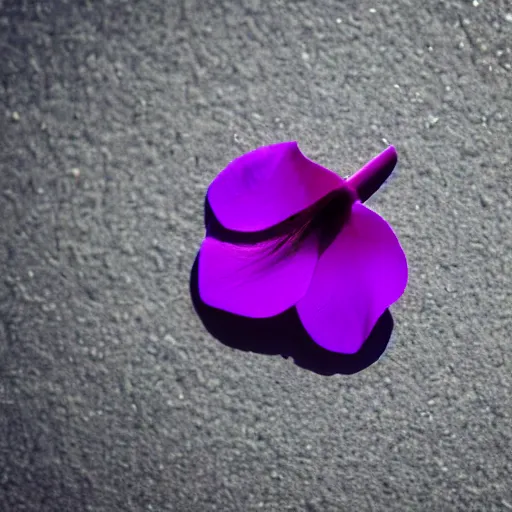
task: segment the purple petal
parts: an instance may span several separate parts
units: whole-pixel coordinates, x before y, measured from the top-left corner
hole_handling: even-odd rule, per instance
[[[281,222],[291,216],[308,207],[343,183],[343,179],[333,172],[310,160],[302,154],[296,142],[286,142],[259,148],[236,159],[227,166],[210,185],[207,195],[214,214],[223,226],[231,230],[249,232],[264,230]]]
[[[200,249],[198,276],[200,298],[208,305],[231,313],[254,318],[263,318],[276,315],[295,305],[305,294],[309,286],[318,257],[317,241],[315,236],[310,236],[294,253],[290,249],[290,243],[276,250],[276,241],[266,242],[255,245],[236,245],[220,241],[211,237],[206,237]]]
[[[398,157],[394,146],[390,146],[371,160],[364,166],[347,180],[347,184],[355,190],[361,202],[364,202],[380,188],[393,171],[396,166]]]
[[[408,277],[407,260],[396,236],[387,222],[375,212],[358,202],[353,207],[351,219],[331,245],[321,256],[316,267],[309,289],[304,297],[297,305],[298,314],[305,328],[315,342],[324,348],[336,352],[351,354],[358,351],[370,333],[377,320],[389,306],[399,299],[405,290]]]

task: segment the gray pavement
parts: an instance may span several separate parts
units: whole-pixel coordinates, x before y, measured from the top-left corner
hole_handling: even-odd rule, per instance
[[[179,512],[234,511],[512,511],[511,267],[512,257],[512,4],[507,0],[439,1],[229,0],[0,1],[0,511],[175,511]],[[189,273],[203,234],[203,198],[208,183],[231,159],[256,146],[295,138],[309,157],[347,176],[391,142],[398,148],[400,171],[370,203],[397,230],[410,262],[410,282],[404,297],[392,309],[395,325],[392,347],[378,363],[357,375],[324,377],[296,366],[291,359],[233,350],[210,336],[196,315],[189,295]]]

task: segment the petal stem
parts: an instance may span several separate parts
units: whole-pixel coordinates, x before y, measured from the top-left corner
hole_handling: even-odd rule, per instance
[[[382,185],[390,175],[395,167],[398,159],[396,149],[392,146],[389,147],[371,160],[364,166],[347,180],[348,185],[356,192],[361,202],[366,202]]]

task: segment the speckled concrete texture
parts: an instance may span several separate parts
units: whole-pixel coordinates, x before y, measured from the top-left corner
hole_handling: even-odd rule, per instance
[[[130,511],[223,512],[512,511],[512,361],[510,353],[512,322],[512,4],[507,0],[398,0],[394,2],[315,0],[110,0],[0,0],[0,508],[1,512]],[[236,351],[211,338],[196,315],[189,295],[189,274],[203,234],[203,199],[209,182],[231,159],[259,145],[296,139],[306,155],[346,176],[392,142],[398,149],[401,168],[370,203],[396,229],[410,261],[410,282],[404,297],[392,308],[395,324],[392,347],[378,363],[358,375],[324,377],[298,367],[290,359]]]

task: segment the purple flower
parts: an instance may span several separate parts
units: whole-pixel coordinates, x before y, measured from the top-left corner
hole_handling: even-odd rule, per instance
[[[306,331],[317,344],[330,351],[351,354],[358,351],[385,310],[400,298],[407,285],[408,273],[406,257],[394,232],[385,220],[361,203],[369,197],[376,181],[383,183],[382,174],[389,175],[398,160],[395,149],[391,146],[375,158],[348,180],[310,160],[302,154],[296,142],[285,142],[256,149],[234,160],[212,182],[207,192],[207,200],[219,228],[212,222],[208,223],[205,237],[199,252],[198,284],[200,297],[207,305],[238,315],[254,318],[272,317],[294,306]]]

